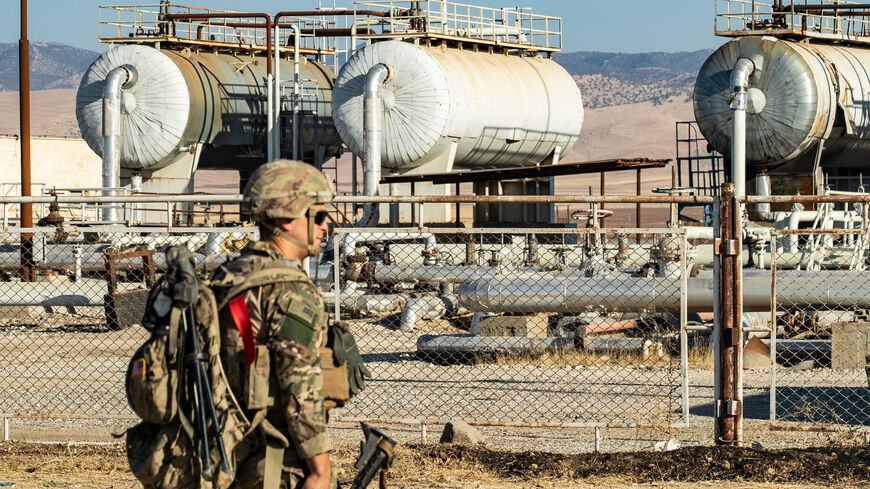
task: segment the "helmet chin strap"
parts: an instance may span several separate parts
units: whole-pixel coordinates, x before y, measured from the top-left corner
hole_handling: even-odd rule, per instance
[[[271,223],[267,223],[263,226],[274,235],[279,237],[305,250],[308,256],[314,256],[321,252],[320,247],[315,244],[314,234],[315,226],[315,215],[308,212],[307,218],[308,230],[308,244],[290,235],[279,227]]]

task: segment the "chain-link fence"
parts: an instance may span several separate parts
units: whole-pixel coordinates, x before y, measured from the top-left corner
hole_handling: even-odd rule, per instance
[[[770,231],[771,303],[772,315],[766,312],[756,315],[758,337],[749,339],[744,352],[745,378],[748,386],[755,387],[769,386],[769,418],[772,424],[782,429],[829,428],[870,425],[870,398],[865,357],[870,351],[870,282],[866,204],[856,202],[820,203],[805,201],[806,210],[796,208],[779,216],[777,228]],[[764,251],[760,246],[754,255],[764,261]]]
[[[339,415],[351,418],[408,418],[435,422],[457,416],[475,421],[629,426],[648,425],[671,426],[683,411],[685,369],[678,313],[685,294],[681,279],[685,266],[683,232],[665,229],[609,231],[572,229],[341,229],[335,235],[336,262],[347,271],[342,282],[336,278],[335,316],[350,323],[375,377],[357,401]]]
[[[335,414],[341,419],[379,419],[440,421],[457,417],[478,422],[602,426],[666,426],[687,420],[688,392],[685,327],[681,328],[681,305],[685,304],[685,276],[691,253],[682,229],[599,229],[590,220],[590,229],[573,224],[541,229],[338,228],[313,274],[332,312],[350,323],[373,374],[367,390],[350,406]],[[185,244],[194,254],[203,274],[231,257],[252,237],[250,227],[164,227],[42,227],[25,230],[6,228],[0,236],[0,356],[0,412],[21,417],[132,418],[124,397],[124,376],[130,355],[148,335],[138,325],[148,286],[164,269],[163,250],[170,245]],[[22,248],[30,261],[29,273],[22,269]]]
[[[198,267],[204,272],[221,263],[249,239],[252,228],[213,228],[155,232],[150,228],[97,228],[59,232],[52,228],[41,228],[25,235],[9,228],[0,234],[0,387],[0,412],[22,416],[104,418],[131,417],[124,391],[124,376],[131,354],[147,339],[147,331],[137,326],[142,316],[148,287],[164,268],[163,249],[173,245],[184,245],[196,254]],[[31,242],[34,277],[29,281],[21,280],[21,237]]]

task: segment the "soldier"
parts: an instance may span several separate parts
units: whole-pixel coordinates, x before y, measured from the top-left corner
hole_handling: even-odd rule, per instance
[[[238,463],[233,489],[244,489],[256,487],[322,489],[338,487],[335,472],[330,462],[322,370],[318,351],[326,342],[328,318],[320,293],[305,275],[299,281],[271,283],[249,289],[220,313],[222,358],[231,388],[247,414],[253,416],[257,409],[267,408],[263,427],[240,443],[236,452]],[[253,173],[244,191],[244,200],[260,229],[260,240],[249,244],[238,258],[220,267],[213,277],[214,282],[237,284],[249,279],[253,274],[279,265],[301,271],[301,260],[318,253],[327,229],[325,206],[335,195],[331,184],[323,174],[311,166],[297,161],[277,160],[260,167]],[[223,301],[229,288],[215,288],[217,301]],[[262,374],[265,364],[268,375]]]

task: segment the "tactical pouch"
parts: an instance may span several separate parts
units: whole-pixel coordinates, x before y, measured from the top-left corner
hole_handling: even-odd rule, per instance
[[[323,385],[325,404],[327,410],[335,407],[342,407],[351,399],[348,377],[347,363],[337,366],[333,356],[333,349],[326,347],[321,347],[319,351],[323,378]]]
[[[143,485],[144,489],[162,489],[167,488],[192,489],[200,486],[193,462],[196,455],[187,437],[183,435],[182,427],[178,422],[165,425],[157,425],[143,421],[127,431],[126,450],[131,471]]]
[[[153,334],[151,338],[139,348],[133,356],[128,366],[125,384],[128,402],[133,411],[143,420],[154,424],[163,425],[168,423],[175,418],[177,411],[177,371],[170,366],[167,358],[168,352],[168,334]]]
[[[257,352],[255,361],[248,370],[248,376],[246,388],[246,408],[250,410],[257,410],[269,408],[274,404],[274,398],[269,396],[270,380],[270,352],[267,345],[256,345]]]

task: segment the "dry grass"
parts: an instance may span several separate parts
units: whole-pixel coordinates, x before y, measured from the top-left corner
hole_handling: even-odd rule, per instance
[[[866,446],[836,447],[796,450],[743,450],[724,447],[690,447],[667,453],[645,452],[566,455],[554,453],[496,450],[481,446],[412,444],[397,447],[395,461],[388,479],[391,487],[420,488],[444,487],[499,488],[542,487],[640,487],[656,480],[658,487],[697,487],[709,481],[720,481],[716,487],[866,487],[869,454]],[[5,442],[0,444],[0,479],[14,481],[23,489],[46,487],[137,487],[135,481],[128,471],[123,445],[52,445]],[[332,461],[338,465],[340,481],[348,483],[357,472],[352,466],[358,449],[343,444],[332,451]]]
[[[688,360],[690,368],[701,370],[713,370],[714,366],[714,357],[712,351],[707,348],[691,348],[688,353]]]

